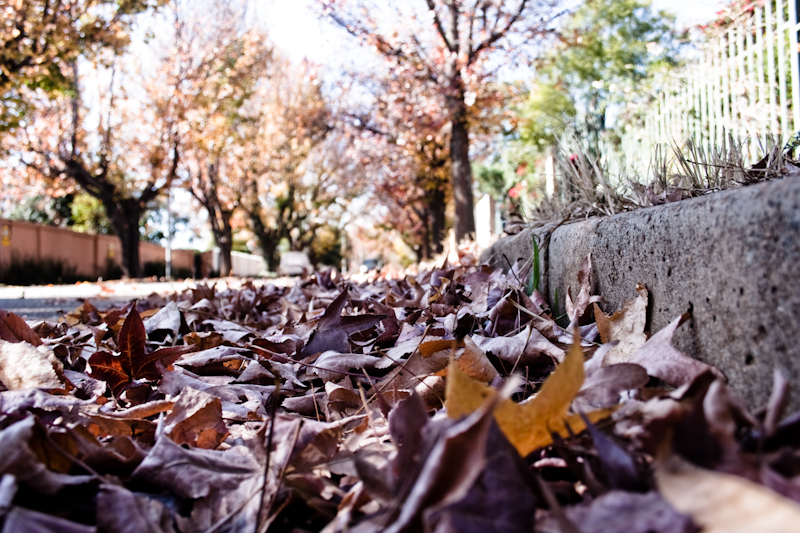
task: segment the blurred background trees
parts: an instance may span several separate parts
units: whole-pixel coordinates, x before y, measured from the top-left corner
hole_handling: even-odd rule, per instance
[[[350,44],[356,68],[338,69],[295,59],[275,45],[254,17],[255,3],[244,0],[76,0],[67,2],[9,0],[0,11],[0,92],[1,206],[5,215],[120,236],[124,274],[139,276],[138,242],[143,238],[158,239],[172,235],[167,221],[183,217],[196,226],[206,225],[219,254],[219,274],[230,273],[234,248],[260,253],[274,270],[282,250],[305,251],[316,262],[340,265],[349,225],[359,220],[372,234],[399,236],[418,262],[442,252],[449,228],[459,239],[474,233],[473,197],[483,191],[502,204],[506,217],[519,208],[519,199],[537,202],[543,163],[564,136],[574,131],[597,157],[605,143],[613,143],[620,125],[636,123],[665,72],[678,64],[686,33],[677,30],[673,16],[651,8],[646,0],[590,0],[568,4],[546,0],[371,2],[364,0],[312,0],[317,15],[336,29],[342,42]]]

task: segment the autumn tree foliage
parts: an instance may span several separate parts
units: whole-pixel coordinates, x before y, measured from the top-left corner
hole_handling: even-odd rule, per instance
[[[124,276],[139,277],[139,222],[149,206],[161,193],[169,188],[178,175],[181,140],[186,130],[186,81],[191,72],[187,64],[173,62],[169,58],[178,53],[179,40],[163,46],[164,54],[155,72],[149,74],[133,67],[113,50],[71,64],[73,85],[68,93],[53,95],[38,90],[34,107],[29,112],[28,125],[17,133],[14,150],[25,167],[30,180],[44,179],[53,188],[76,186],[101,202],[115,234],[120,238],[122,266]]]
[[[49,92],[70,90],[74,83],[72,65],[81,56],[94,56],[110,49],[122,51],[130,43],[130,28],[137,14],[163,6],[166,0],[74,0],[64,1],[42,0],[4,0],[0,6],[0,92],[0,131],[19,127],[32,103],[30,88]]]
[[[443,101],[438,93],[427,89],[425,80],[416,79],[410,71],[403,71],[393,78],[370,79],[373,99],[366,106],[348,112],[346,125],[359,141],[354,145],[360,164],[367,168],[371,178],[367,189],[373,208],[371,216],[380,222],[380,226],[398,231],[405,243],[416,251],[418,261],[428,260],[436,253],[442,253],[446,222],[446,205],[451,196],[449,180],[450,163],[448,138],[444,131],[448,118],[443,109]]]
[[[322,14],[340,26],[364,45],[374,50],[383,58],[390,77],[401,71],[411,71],[415,77],[429,81],[443,100],[449,126],[449,146],[450,176],[455,204],[455,230],[458,240],[474,233],[472,178],[470,163],[470,133],[474,125],[470,119],[470,107],[474,104],[477,94],[496,73],[498,67],[515,59],[525,43],[540,36],[548,30],[555,3],[548,0],[491,0],[470,2],[466,0],[428,0],[411,4],[392,1],[393,14],[388,7],[380,9],[366,0],[316,0]]]
[[[322,150],[333,129],[330,107],[322,91],[321,80],[316,67],[308,63],[295,66],[285,60],[276,57],[268,79],[262,84],[250,103],[251,120],[242,126],[245,141],[240,158],[244,177],[244,187],[241,203],[250,227],[269,266],[273,268],[277,265],[279,245],[284,238],[292,249],[301,249],[309,245],[317,227],[324,222],[318,217],[321,210],[335,202],[339,191],[333,183],[341,174],[337,171],[338,163],[331,165],[330,157],[335,157],[338,149],[334,141]]]
[[[186,118],[188,126],[186,134],[182,139],[183,160],[180,171],[187,188],[207,212],[215,242],[220,251],[220,276],[228,276],[231,270],[231,254],[233,243],[233,229],[232,220],[245,188],[246,169],[243,165],[251,127],[257,123],[249,109],[249,99],[257,93],[259,85],[265,83],[271,65],[272,49],[265,35],[255,30],[244,30],[243,14],[227,3],[217,3],[212,12],[213,16],[204,16],[201,20],[186,12],[184,20],[178,21],[178,30],[183,36],[180,53],[171,60],[187,64],[191,73],[184,82],[189,86]]]

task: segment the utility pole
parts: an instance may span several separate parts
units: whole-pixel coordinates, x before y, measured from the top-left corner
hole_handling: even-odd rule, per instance
[[[167,230],[166,237],[165,260],[165,276],[167,280],[171,280],[172,260],[172,224],[171,201],[171,191],[169,191],[167,197],[167,204],[166,208],[167,212]]]

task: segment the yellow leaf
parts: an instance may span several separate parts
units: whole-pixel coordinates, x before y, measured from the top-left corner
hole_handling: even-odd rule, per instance
[[[584,381],[583,363],[584,359],[580,345],[580,341],[577,337],[575,342],[566,355],[563,363],[559,365],[542,387],[541,391],[527,403],[517,404],[510,400],[502,400],[495,411],[496,422],[523,458],[534,450],[552,443],[552,433],[557,433],[563,436],[568,436],[567,424],[575,434],[585,429],[585,425],[579,415],[568,415],[569,407]],[[452,361],[448,370],[446,394],[446,406],[448,414],[451,418],[459,418],[475,411],[489,398],[497,394],[495,390],[471,378]],[[595,422],[609,415],[611,410],[597,410],[586,415],[588,419]]]
[[[488,383],[492,381],[497,374],[497,371],[488,359],[485,353],[474,342],[470,337],[466,337],[462,340],[437,340],[420,343],[418,350],[423,358],[430,358],[436,353],[445,351],[456,352],[455,359],[459,367],[471,378]],[[447,375],[446,368],[442,368],[436,375]]]
[[[139,314],[142,319],[151,317],[158,313],[161,310],[158,308],[152,308],[154,309],[149,309],[144,311]]]
[[[478,409],[488,398],[492,398],[497,394],[496,390],[484,384],[469,377],[452,359],[447,374],[445,397],[447,413],[450,418],[457,419],[470,414]]]
[[[463,341],[451,340],[435,340],[424,342],[419,344],[418,349],[423,358],[430,358],[434,353],[445,350],[451,350],[463,347],[464,343]]]

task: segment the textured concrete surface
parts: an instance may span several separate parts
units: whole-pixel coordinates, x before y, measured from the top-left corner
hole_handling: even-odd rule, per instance
[[[773,368],[782,367],[792,384],[790,411],[800,410],[800,178],[795,177],[600,219],[562,225],[554,230],[542,259],[542,282],[552,304],[558,293],[557,313],[563,313],[567,285],[577,294],[577,272],[585,255],[592,253],[594,291],[607,301],[601,307],[607,312],[618,309],[626,299],[634,298],[636,282],[645,284],[649,290],[648,335],[664,327],[675,317],[691,308],[694,318],[678,330],[673,343],[681,350],[720,369],[751,409],[765,405],[771,391]],[[502,252],[511,260],[530,257],[530,236],[526,233],[502,240],[482,257],[498,267],[508,268]]]

